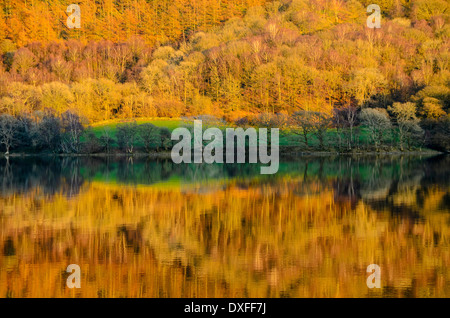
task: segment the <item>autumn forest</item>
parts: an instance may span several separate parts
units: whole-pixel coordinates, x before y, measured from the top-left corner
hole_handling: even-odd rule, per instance
[[[312,111],[332,115],[334,110],[373,108],[392,118],[395,125],[401,116],[396,116],[394,108],[406,110],[406,116],[415,121],[430,139],[437,134],[434,143],[437,148],[448,149],[449,75],[449,3],[444,0],[417,1],[389,0],[377,1],[382,10],[382,28],[372,30],[366,26],[368,1],[345,1],[339,0],[249,1],[143,1],[80,1],[82,28],[70,30],[65,24],[68,15],[65,10],[70,1],[4,1],[0,3],[0,112],[16,116],[26,116],[37,122],[50,110],[57,116],[67,111],[74,112],[89,123],[113,119],[127,119],[141,117],[171,117],[211,115],[233,122],[263,113],[289,116],[299,111]]]

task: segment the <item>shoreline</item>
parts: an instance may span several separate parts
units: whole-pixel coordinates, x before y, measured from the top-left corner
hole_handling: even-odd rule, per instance
[[[300,151],[296,152],[292,151],[288,152],[280,152],[280,158],[310,157],[311,156],[317,157],[326,156],[375,156],[382,155],[386,156],[415,155],[448,155],[449,153],[433,150],[420,151],[416,150],[414,151],[381,151],[377,152],[373,151],[363,152],[345,152],[323,151]],[[145,157],[157,159],[171,159],[171,151],[165,151],[163,152],[157,152],[149,153],[137,152],[132,154],[124,153],[106,153],[84,154],[63,154],[41,153],[12,153],[8,155],[0,154],[0,158],[10,158],[33,157],[111,157],[131,157],[129,158],[137,157],[141,158]]]

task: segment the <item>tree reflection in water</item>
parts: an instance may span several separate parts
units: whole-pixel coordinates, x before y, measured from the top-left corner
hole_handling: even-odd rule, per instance
[[[449,157],[342,157],[301,157],[294,161],[281,163],[279,172],[275,176],[259,175],[259,165],[176,165],[169,161],[153,161],[145,158],[31,157],[0,159],[0,297],[318,297],[448,297],[450,293],[449,210]],[[65,268],[72,262],[82,267],[82,288],[74,291],[65,286]],[[382,289],[370,291],[366,285],[366,266],[374,262],[382,267]]]

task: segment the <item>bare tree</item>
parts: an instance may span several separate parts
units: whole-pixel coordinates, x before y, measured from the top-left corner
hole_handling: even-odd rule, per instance
[[[353,106],[349,106],[344,109],[344,110],[346,125],[347,125],[349,129],[348,148],[350,150],[352,149],[353,141],[353,129],[354,127],[357,122],[357,108]]]
[[[311,112],[307,111],[297,111],[299,112],[295,112],[292,116],[292,124],[293,130],[292,130],[294,134],[301,135],[303,136],[304,142],[307,147],[309,146],[308,141],[309,143],[308,137],[311,132],[313,132],[314,128],[314,127],[312,123],[312,118]]]
[[[345,142],[346,144],[347,150],[351,150],[353,146],[353,142],[354,128],[357,122],[357,108],[353,106],[349,106],[339,109],[333,109],[333,122],[337,130],[339,141],[339,149],[341,149],[341,142],[342,144],[341,136],[344,136],[346,140]]]
[[[386,133],[390,131],[391,127],[389,116],[385,109],[373,108],[366,108],[361,111],[360,116],[362,123],[368,129],[371,138],[374,144],[377,151],[384,141]]]
[[[299,111],[294,113],[292,117],[293,128],[293,133],[303,136],[304,142],[306,146],[309,146],[308,141],[309,143],[308,137],[310,133],[314,134],[317,138],[319,142],[319,146],[322,150],[324,148],[327,129],[329,128],[331,121],[331,117],[327,114],[322,112],[306,111]]]
[[[15,144],[16,140],[15,136],[15,132],[17,127],[17,121],[13,116],[5,114],[4,114],[0,116],[0,143],[4,145],[6,149],[5,155],[9,155],[10,148]]]
[[[81,145],[80,138],[83,133],[84,129],[83,125],[79,116],[75,112],[67,111],[61,115],[62,133],[62,140],[61,144],[63,152],[73,152],[77,153],[81,150]]]

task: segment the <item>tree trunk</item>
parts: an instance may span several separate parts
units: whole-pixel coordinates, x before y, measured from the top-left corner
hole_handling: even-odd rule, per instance
[[[352,149],[353,133],[353,126],[351,123],[350,128],[350,137],[348,145],[350,151]]]

